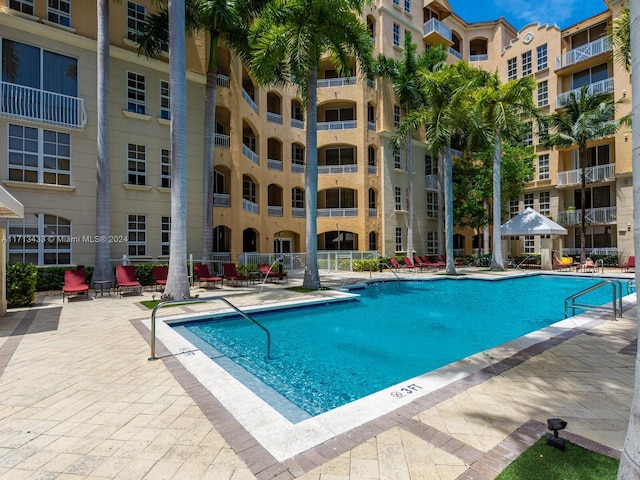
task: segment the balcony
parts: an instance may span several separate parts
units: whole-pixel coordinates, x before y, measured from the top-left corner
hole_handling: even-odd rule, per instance
[[[295,218],[304,218],[305,216],[305,210],[304,208],[296,207],[292,207],[292,217]]]
[[[615,180],[615,164],[607,164],[593,167],[587,167],[585,173],[586,183],[605,182]],[[573,186],[581,184],[582,178],[581,168],[558,173],[557,182],[557,186],[560,187]]]
[[[216,82],[217,86],[228,88],[230,87],[230,79],[229,77],[222,74],[217,74]]]
[[[230,136],[216,133],[215,136],[215,145],[218,146],[229,148],[230,146]]]
[[[355,75],[350,77],[342,77],[326,79],[319,79],[317,82],[317,87],[320,88],[336,87],[351,86],[355,86],[357,82]]]
[[[586,60],[601,54],[612,50],[611,42],[606,36],[599,39],[564,53],[556,57],[555,66],[556,70],[561,69]]]
[[[272,123],[281,124],[282,124],[282,115],[272,112],[267,112],[267,121]]]
[[[25,120],[47,125],[80,130],[84,129],[87,122],[87,117],[84,105],[84,99],[33,88],[6,82],[0,82],[0,117]]]
[[[291,127],[294,128],[300,129],[304,129],[304,122],[303,120],[295,119],[292,118],[291,121]]]
[[[231,195],[227,194],[214,193],[213,196],[213,204],[214,206],[223,207],[231,207],[230,196]]]
[[[425,175],[425,190],[434,191],[438,191],[438,176],[436,175]]]
[[[258,113],[258,108],[255,102],[248,92],[246,90],[242,89],[242,95],[243,99],[247,102],[255,113]]]
[[[611,207],[606,207],[586,209],[585,214],[585,223],[590,225],[597,224],[609,224],[616,223],[617,217],[617,207],[613,206]],[[562,225],[573,226],[581,224],[581,212],[579,208],[575,210],[561,211],[558,215],[558,222]]]
[[[258,154],[252,150],[251,149],[251,148],[244,144],[242,146],[242,151],[245,156],[253,161],[254,163],[259,164],[259,161]]]
[[[318,209],[317,214],[318,218],[335,218],[354,217],[358,217],[358,208],[327,208],[323,209]]]
[[[469,60],[470,62],[474,62],[487,61],[488,59],[488,54],[479,54],[477,55],[470,55],[470,59]]]
[[[281,206],[268,206],[268,210],[267,212],[268,216],[272,216],[281,217],[283,216],[283,207]]]
[[[350,164],[348,165],[328,165],[318,166],[318,174],[346,174],[357,173],[357,164]]]
[[[449,53],[453,56],[458,59],[462,59],[463,57],[461,53],[457,50],[452,47],[449,47]]]
[[[368,165],[368,173],[372,175],[376,175],[377,173],[377,166],[375,165]]]
[[[589,84],[587,91],[587,95],[600,95],[613,93],[614,89],[614,78],[612,77],[601,81]],[[577,88],[557,95],[556,100],[556,108],[561,108],[567,105],[570,99],[571,94],[575,95],[576,99],[579,99],[581,95],[581,89]]]
[[[452,37],[452,30],[437,19],[436,18],[432,18],[423,24],[423,39],[432,45],[445,45],[449,46],[453,44]]]
[[[367,123],[367,127],[369,131],[376,131],[376,122],[372,121],[368,121]]]
[[[271,159],[267,159],[267,167],[269,170],[273,170],[282,171],[283,169],[283,164],[281,160]]]
[[[249,200],[243,198],[242,207],[243,205],[243,210],[254,214],[259,214],[259,206],[255,203]]]
[[[317,122],[317,127],[318,131],[348,130],[357,128],[357,120],[351,120],[349,121],[343,121],[321,122]]]
[[[305,168],[304,164],[300,164],[292,163],[291,168],[291,172],[294,173],[299,173],[304,174],[305,172]]]
[[[369,208],[369,217],[375,218],[376,216],[377,218],[377,208]]]

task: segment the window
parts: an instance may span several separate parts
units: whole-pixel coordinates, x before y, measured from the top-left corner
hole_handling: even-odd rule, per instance
[[[71,26],[70,15],[70,0],[48,0],[47,9],[47,16],[48,20],[54,23],[64,26],[69,27]]]
[[[438,237],[437,232],[431,231],[427,233],[426,246],[426,253],[429,255],[433,255],[437,254],[438,250]]]
[[[128,144],[127,161],[127,174],[128,178],[127,183],[130,185],[146,185],[146,147],[142,145]]]
[[[146,111],[146,99],[145,86],[146,80],[144,75],[137,74],[133,72],[127,72],[127,111],[145,115]]]
[[[547,124],[543,121],[539,120],[538,123],[538,142],[541,143],[545,143],[548,139],[548,130],[549,128]]]
[[[515,58],[508,59],[507,62],[507,80],[512,80],[517,79],[517,58],[513,57]]]
[[[524,146],[531,146],[533,143],[533,126],[532,122],[525,122],[523,125],[523,133],[522,142]]]
[[[404,11],[409,13],[411,10],[411,0],[404,0]]]
[[[398,211],[402,211],[402,191],[401,187],[395,187],[395,210]]]
[[[225,226],[216,226],[213,230],[213,252],[230,252],[230,242],[231,232],[229,228]]]
[[[402,251],[403,239],[402,228],[400,227],[396,227],[395,232],[395,251],[398,252]]]
[[[53,185],[70,185],[71,171],[71,138],[70,134],[19,125],[8,124],[8,179],[12,181]]]
[[[538,156],[538,180],[548,180],[550,177],[550,173],[549,154],[545,154]]]
[[[399,6],[400,4],[400,0],[393,0],[393,5],[395,6]]]
[[[325,165],[353,165],[356,163],[355,154],[355,147],[342,147],[340,148],[327,148],[325,151]]]
[[[535,251],[535,236],[531,235],[526,235],[524,238],[524,253],[534,253]]]
[[[549,104],[548,97],[548,81],[546,80],[538,83],[537,88],[537,106],[540,107],[546,106]]]
[[[160,118],[167,120],[170,120],[170,97],[169,82],[162,80],[160,82]]]
[[[427,217],[432,218],[438,218],[438,196],[437,192],[427,191],[426,194],[426,213]]]
[[[9,0],[8,3],[9,8],[13,9],[29,15],[34,15],[34,0]]]
[[[257,188],[256,184],[252,181],[250,177],[243,175],[243,199],[247,200],[253,203],[256,203],[257,195]]]
[[[605,63],[573,74],[571,89],[577,89],[583,86],[606,80],[609,77],[607,64]]]
[[[127,245],[129,257],[144,256],[146,255],[146,215],[133,215],[128,215],[127,234],[128,241]]]
[[[550,214],[550,192],[546,191],[547,192],[539,192],[539,211],[542,215],[549,216]]]
[[[425,175],[436,175],[438,174],[437,167],[437,162],[434,162],[432,157],[429,155],[425,155]]]
[[[547,44],[544,44],[537,47],[537,70],[542,70],[548,68],[548,63]]]
[[[509,217],[512,218],[518,215],[519,213],[519,201],[516,199],[510,199],[509,204]]]
[[[394,128],[398,128],[400,124],[401,118],[401,111],[399,106],[394,104],[393,109],[393,122]]]
[[[402,169],[401,154],[399,149],[394,149],[393,152],[394,164],[394,168],[398,169]]]
[[[161,256],[169,256],[170,254],[171,221],[171,217],[167,216],[161,216]]]
[[[376,232],[373,231],[369,233],[369,250],[372,251],[376,251],[377,249],[377,236]]]
[[[393,25],[393,46],[399,47],[400,45],[400,25],[399,25],[395,23]]]
[[[376,148],[369,144],[368,149],[368,166],[376,166]]]
[[[529,207],[533,209],[534,205],[534,197],[532,193],[528,193],[530,194],[524,194],[524,208],[525,210],[528,206]]]
[[[8,262],[27,263],[38,265],[69,265],[71,261],[71,242],[72,226],[70,220],[60,217],[43,213],[31,214],[25,214],[24,219],[9,219],[7,225],[9,241],[8,250]]]
[[[171,188],[171,154],[169,149],[161,149],[161,159],[160,163],[161,169],[161,187],[167,188]]]
[[[522,54],[522,76],[524,76],[531,75],[532,71],[532,51],[528,51]]]
[[[127,3],[127,38],[133,41],[137,41],[137,34],[142,31],[145,23],[145,7],[129,0]]]
[[[298,144],[292,144],[292,162],[293,164],[304,165],[304,148],[302,145]]]
[[[305,208],[304,205],[304,190],[300,188],[296,187],[292,189],[292,207],[294,208],[298,208],[302,209]]]

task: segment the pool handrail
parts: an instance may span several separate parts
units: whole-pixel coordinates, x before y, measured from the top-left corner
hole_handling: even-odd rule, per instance
[[[566,298],[564,302],[564,308],[565,318],[569,317],[568,312],[570,308],[575,316],[575,309],[580,308],[584,309],[588,308],[593,309],[603,309],[602,305],[582,304],[576,303],[577,298],[585,294],[607,285],[612,285],[612,320],[617,320],[617,316],[622,317],[622,284],[620,280],[614,279],[605,279],[598,283]]]
[[[267,339],[267,359],[271,358],[270,352],[271,350],[271,336],[269,330],[257,321],[234,305],[224,297],[220,296],[213,296],[209,297],[199,297],[187,299],[175,300],[168,300],[160,302],[154,308],[151,317],[151,337],[150,341],[151,347],[151,356],[147,359],[150,361],[157,360],[158,358],[155,351],[156,335],[156,315],[158,310],[162,307],[168,305],[174,305],[188,303],[205,303],[210,300],[218,300],[225,303],[243,317],[253,323],[265,332]]]

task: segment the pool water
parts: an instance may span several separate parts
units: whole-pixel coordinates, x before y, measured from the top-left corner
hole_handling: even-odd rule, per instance
[[[360,297],[356,300],[311,307],[250,314],[271,332],[271,359],[266,359],[266,338],[264,332],[245,319],[236,317],[182,323],[173,327],[184,328],[245,369],[311,415],[317,415],[375,392],[540,329],[564,318],[564,298],[597,283],[602,279],[533,275],[495,281],[466,279],[380,283],[356,290]],[[601,288],[582,298],[588,304],[603,304],[611,301],[611,288]]]

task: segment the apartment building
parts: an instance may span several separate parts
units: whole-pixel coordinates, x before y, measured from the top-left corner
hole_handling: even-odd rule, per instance
[[[97,119],[96,86],[96,3],[73,0],[8,0],[0,8],[2,67],[0,117],[0,176],[3,186],[24,205],[25,218],[7,220],[7,260],[49,265],[92,264],[95,241],[95,184]],[[406,250],[408,182],[412,182],[414,209],[414,249],[426,253],[437,253],[437,167],[417,135],[413,143],[414,172],[407,172],[403,154],[390,146],[391,133],[402,117],[389,82],[363,79],[355,64],[350,77],[340,77],[328,61],[320,66],[318,85],[318,138],[319,178],[318,201],[318,246],[319,250],[374,251],[387,256]],[[214,169],[214,250],[221,260],[236,261],[243,252],[286,253],[305,250],[304,164],[305,158],[305,112],[294,88],[260,88],[240,61],[223,45],[219,44]],[[364,14],[375,53],[399,58],[405,31],[409,31],[420,52],[432,45],[447,45],[450,63],[461,59],[492,71],[497,68],[504,80],[530,74],[537,80],[537,105],[548,109],[559,108],[568,92],[586,83],[620,97],[630,96],[629,75],[612,62],[611,48],[600,35],[621,8],[616,1],[603,8],[603,13],[563,31],[554,26],[531,24],[517,32],[505,19],[469,24],[455,14],[446,1],[378,0]],[[153,5],[147,0],[111,5],[110,22],[109,131],[110,135],[112,256],[115,260],[126,254],[132,261],[167,261],[170,231],[170,111],[168,57],[151,59],[138,55],[133,37]],[[631,248],[631,141],[622,133],[593,144],[588,176],[589,247],[628,253]],[[560,246],[569,249],[579,247],[577,197],[579,174],[574,151],[542,150],[538,145],[536,172],[522,199],[512,200],[513,213],[530,205],[567,227],[570,233]],[[199,37],[187,39],[188,91],[188,166],[187,249],[198,259],[202,248],[204,93],[207,43]],[[459,231],[455,236],[456,254],[470,253],[478,241],[473,232]],[[522,238],[511,242],[513,252],[535,251],[537,239]],[[532,126],[532,144],[537,144],[536,126]]]

